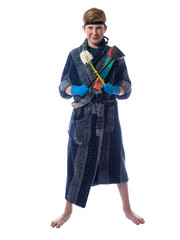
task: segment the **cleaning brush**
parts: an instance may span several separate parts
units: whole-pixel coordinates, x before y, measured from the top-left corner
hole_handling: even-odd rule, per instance
[[[92,54],[88,51],[86,50],[85,50],[80,53],[80,57],[83,63],[85,64],[89,63],[95,73],[98,77],[104,86],[105,84],[105,83],[97,71],[93,65],[91,61],[93,58]]]

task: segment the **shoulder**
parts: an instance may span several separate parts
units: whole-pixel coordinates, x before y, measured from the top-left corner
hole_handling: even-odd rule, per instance
[[[74,48],[74,49],[70,51],[69,56],[74,63],[77,62],[75,63],[80,62],[80,54],[82,51],[82,46],[78,46],[80,47]]]
[[[81,51],[81,47],[82,49],[81,45],[80,47],[75,48],[70,51],[67,58],[67,62],[65,63],[69,64],[73,61],[74,62],[77,58],[79,55]]]
[[[82,49],[82,45],[78,47],[73,49],[74,50],[71,50],[70,54],[71,56],[78,55],[80,52],[81,54]]]
[[[125,66],[126,65],[125,62],[125,58],[124,57],[122,58],[117,60],[119,66]]]

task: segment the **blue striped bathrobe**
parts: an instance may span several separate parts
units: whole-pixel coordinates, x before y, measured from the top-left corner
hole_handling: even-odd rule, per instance
[[[91,186],[94,186],[100,184],[114,184],[123,183],[128,181],[128,177],[125,165],[125,155],[123,145],[122,136],[118,113],[117,99],[127,99],[131,93],[131,84],[124,59],[115,61],[105,80],[106,84],[108,82],[121,86],[125,89],[125,94],[122,96],[109,95],[103,91],[99,91],[88,105],[78,109],[73,109],[68,132],[69,136],[68,151],[67,180],[65,197],[68,201],[81,207],[85,207],[86,205]],[[64,99],[70,99],[72,96],[66,94],[66,88],[73,85],[88,85],[96,75],[89,64],[83,64],[80,58],[80,53],[84,50],[88,50],[87,38],[85,40],[81,46],[71,51],[67,59],[62,76],[59,88],[60,94]],[[96,69],[100,70],[103,66],[107,58],[110,48],[103,39],[100,45],[94,54],[92,62]],[[73,100],[77,102],[82,99],[80,96],[73,96]]]

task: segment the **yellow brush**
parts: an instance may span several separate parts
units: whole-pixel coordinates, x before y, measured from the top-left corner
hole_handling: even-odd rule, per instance
[[[104,86],[105,84],[105,83],[97,71],[93,65],[91,61],[93,58],[93,57],[89,51],[85,50],[81,52],[80,57],[82,61],[84,64],[89,63],[92,68],[93,69],[95,73],[98,77]]]

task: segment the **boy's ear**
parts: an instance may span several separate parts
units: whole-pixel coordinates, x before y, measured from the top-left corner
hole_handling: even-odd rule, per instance
[[[85,33],[85,26],[82,26],[82,28],[84,31]]]

